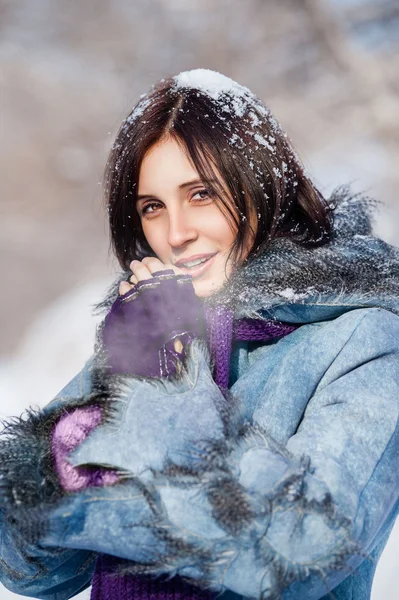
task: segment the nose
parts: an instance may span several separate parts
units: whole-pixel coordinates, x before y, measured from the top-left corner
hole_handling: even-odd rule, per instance
[[[169,219],[168,242],[171,247],[179,247],[190,241],[197,239],[198,233],[197,229],[193,220],[193,215],[188,216],[181,207],[169,213]]]

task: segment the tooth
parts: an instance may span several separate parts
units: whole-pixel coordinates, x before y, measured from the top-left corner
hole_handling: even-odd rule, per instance
[[[198,259],[194,261],[190,261],[186,263],[185,262],[182,266],[189,268],[196,266],[200,264],[201,264],[207,260],[207,258],[203,258],[205,259]]]

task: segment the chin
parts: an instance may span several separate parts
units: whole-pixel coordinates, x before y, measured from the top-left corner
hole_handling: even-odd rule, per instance
[[[224,280],[219,280],[215,281],[215,280],[206,281],[200,282],[202,281],[193,281],[193,285],[196,296],[202,298],[207,297],[211,295],[215,292],[222,287],[226,280],[227,279],[222,279]]]

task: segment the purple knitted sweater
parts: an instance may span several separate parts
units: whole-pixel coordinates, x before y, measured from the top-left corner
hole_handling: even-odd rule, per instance
[[[106,555],[100,555],[97,561],[92,583],[91,600],[212,600],[218,596],[216,592],[203,590],[184,581],[178,575],[171,579],[137,575],[122,575],[118,571],[122,563],[118,558]],[[222,305],[205,309],[205,317],[209,349],[215,366],[213,377],[223,393],[228,387],[230,358],[233,340],[266,341],[285,336],[298,327],[272,321],[249,319],[233,320],[233,312]]]

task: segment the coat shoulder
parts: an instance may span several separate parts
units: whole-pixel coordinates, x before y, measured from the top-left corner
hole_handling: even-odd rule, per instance
[[[377,341],[385,340],[394,346],[399,347],[399,316],[391,311],[380,307],[370,307],[351,310],[332,321],[332,326],[334,329],[343,328],[348,330],[349,337],[347,342],[350,342],[353,338],[357,340],[364,340],[368,339],[369,343],[373,340]]]

